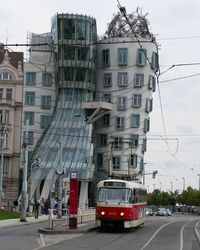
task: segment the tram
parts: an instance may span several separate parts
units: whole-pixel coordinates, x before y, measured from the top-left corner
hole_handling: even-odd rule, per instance
[[[116,226],[120,226],[120,228],[128,228],[137,227],[144,223],[145,214],[147,198],[147,191],[145,187],[141,184],[134,181],[130,181],[113,179],[101,180],[97,185],[97,193],[96,216],[96,223],[98,229],[103,229],[112,225]]]

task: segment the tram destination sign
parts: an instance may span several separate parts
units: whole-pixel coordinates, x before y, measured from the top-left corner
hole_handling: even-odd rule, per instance
[[[104,184],[105,187],[126,187],[126,183],[122,182],[107,181],[105,181]]]

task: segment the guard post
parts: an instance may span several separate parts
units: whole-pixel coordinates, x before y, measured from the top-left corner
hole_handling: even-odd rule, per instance
[[[78,172],[76,171],[71,171],[70,174],[70,186],[69,203],[69,229],[77,229],[77,225],[78,211]]]

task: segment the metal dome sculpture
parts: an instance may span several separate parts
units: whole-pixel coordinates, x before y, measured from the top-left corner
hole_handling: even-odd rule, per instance
[[[130,14],[126,14],[126,16],[119,12],[115,15],[111,22],[108,24],[108,28],[106,32],[106,36],[109,38],[122,37],[138,37],[151,39],[154,37],[152,33],[150,33],[148,25],[149,25],[149,21],[145,17],[149,14],[142,15],[142,12],[140,8],[137,8],[136,11]]]

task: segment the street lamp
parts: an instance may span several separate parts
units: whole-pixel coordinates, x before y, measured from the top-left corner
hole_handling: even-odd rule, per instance
[[[185,177],[182,177],[183,181],[183,192],[185,189]]]
[[[200,174],[197,174],[199,178],[199,191],[200,189]]]
[[[0,137],[1,143],[1,147],[2,145],[1,150],[2,150],[1,155],[0,173],[0,208],[1,210],[3,195],[3,173],[4,157],[4,151],[6,144],[6,130],[5,128],[2,132],[2,136]]]
[[[173,182],[169,182],[171,183],[171,191],[173,194]]]

